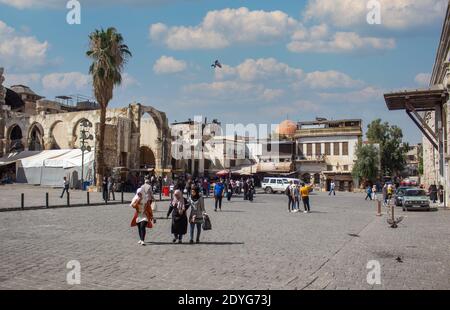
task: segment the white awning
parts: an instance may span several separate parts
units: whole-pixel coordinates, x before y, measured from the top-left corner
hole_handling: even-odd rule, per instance
[[[21,166],[24,168],[41,167],[45,166],[44,165],[45,160],[55,158],[62,155],[70,152],[71,150],[65,149],[67,150],[48,150],[42,151],[38,154],[33,156],[22,159],[21,160]]]
[[[24,151],[20,152],[10,153],[0,159],[0,166],[8,165],[14,163],[19,160],[36,155],[40,153],[40,151]]]

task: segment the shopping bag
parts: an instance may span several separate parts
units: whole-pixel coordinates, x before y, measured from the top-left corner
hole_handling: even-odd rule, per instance
[[[212,228],[211,221],[208,215],[206,214],[205,213],[204,218],[203,227],[202,227],[204,231],[208,230],[211,230]]]

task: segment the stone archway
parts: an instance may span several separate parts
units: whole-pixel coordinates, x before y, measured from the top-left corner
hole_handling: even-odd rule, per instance
[[[44,149],[44,130],[41,124],[36,122],[29,127],[27,138],[28,144],[28,150],[33,151],[40,151]]]
[[[139,143],[139,147],[149,147],[155,155],[155,170],[160,171],[171,167],[171,140],[170,129],[168,124],[168,120],[165,113],[157,110],[152,107],[139,105],[139,130],[140,134]],[[139,165],[142,166],[142,161]],[[149,117],[145,118],[147,114]],[[149,124],[153,122],[153,125]]]
[[[66,129],[62,120],[56,120],[50,127],[48,137],[48,142],[46,146],[46,149],[63,149],[68,148],[67,137],[67,133]]]
[[[154,153],[149,147],[145,146],[141,146],[140,149],[140,168],[155,168],[156,166],[156,161]]]
[[[8,152],[19,152],[25,150],[25,147],[23,143],[23,135],[22,130],[18,124],[14,124],[8,128],[7,133],[7,138],[9,143]]]

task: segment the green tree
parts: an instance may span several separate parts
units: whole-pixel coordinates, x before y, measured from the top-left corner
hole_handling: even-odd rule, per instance
[[[122,81],[122,74],[124,66],[128,58],[132,56],[127,45],[125,45],[122,35],[114,28],[111,27],[106,30],[96,30],[89,35],[89,50],[85,53],[93,61],[89,69],[89,73],[93,76],[93,89],[95,97],[101,108],[99,131],[97,135],[96,161],[97,179],[97,186],[100,186],[105,172],[104,153],[105,124],[106,122],[106,110],[110,101],[113,97],[113,92],[114,86],[120,85]]]
[[[367,137],[369,143],[373,144],[374,143],[380,145],[380,159],[381,171],[383,175],[397,176],[403,171],[406,165],[406,154],[409,149],[409,145],[403,142],[403,134],[401,129],[395,125],[391,125],[387,122],[382,123],[381,119],[377,119],[368,125]]]
[[[359,143],[357,147],[355,155],[356,155],[357,159],[353,167],[352,174],[354,178],[364,182],[369,181],[373,182],[377,179],[379,168],[379,150],[376,145],[370,144],[365,144]]]

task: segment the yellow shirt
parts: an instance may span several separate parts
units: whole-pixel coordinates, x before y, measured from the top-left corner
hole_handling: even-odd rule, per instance
[[[300,191],[301,191],[301,197],[309,197],[310,188],[312,187],[306,185],[302,187]]]

